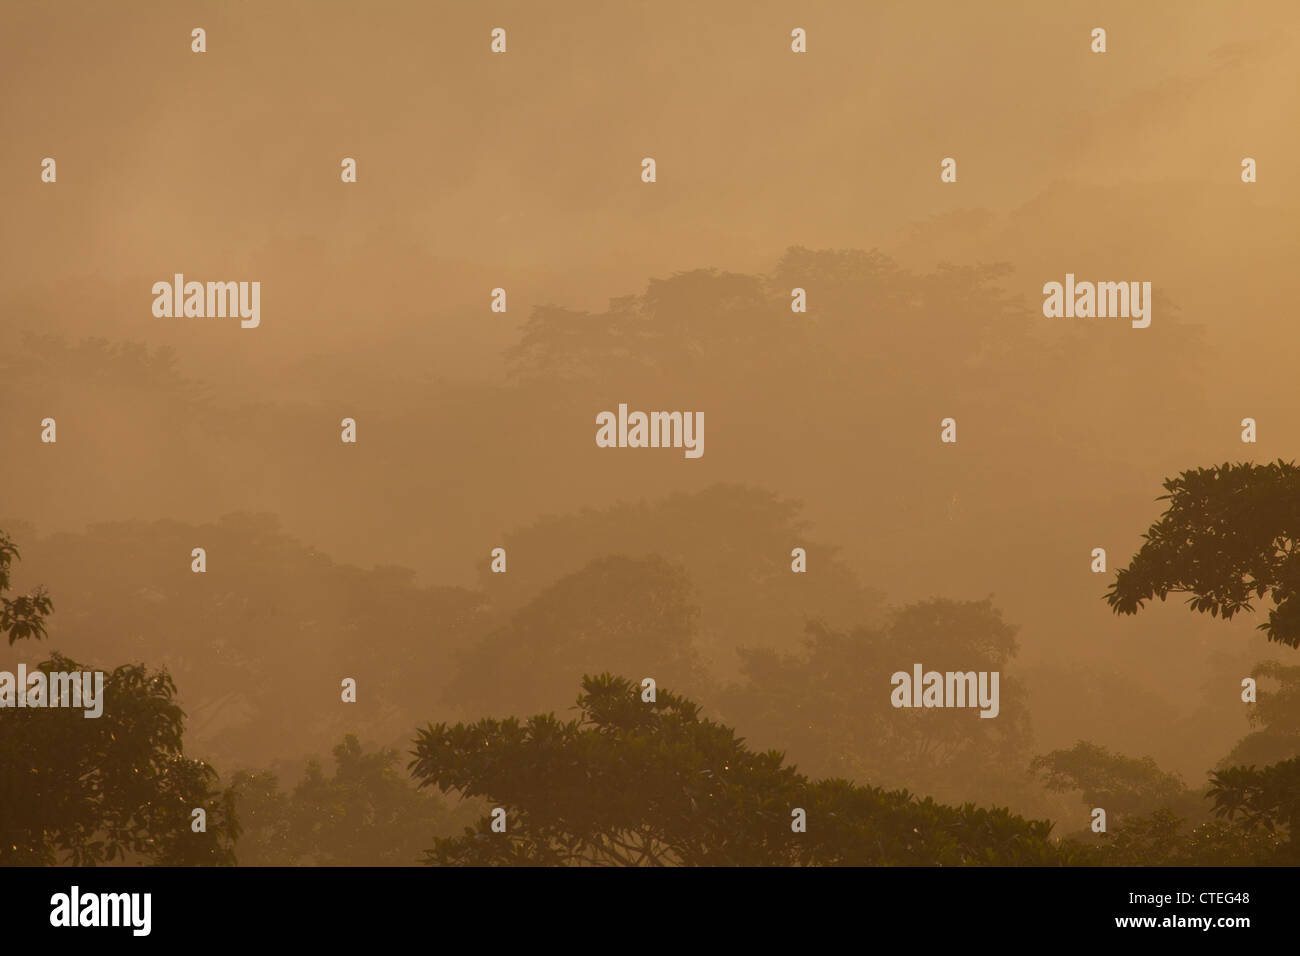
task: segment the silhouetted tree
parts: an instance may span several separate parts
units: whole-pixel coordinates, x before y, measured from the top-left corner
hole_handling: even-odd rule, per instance
[[[1128,568],[1120,569],[1105,598],[1116,613],[1134,614],[1153,596],[1164,600],[1169,592],[1191,592],[1188,604],[1194,610],[1229,619],[1241,610],[1252,611],[1251,599],[1269,595],[1276,605],[1260,628],[1270,640],[1300,648],[1300,548],[1300,468],[1280,460],[1264,467],[1245,463],[1190,470],[1163,483],[1169,493],[1157,499],[1171,502],[1159,521],[1147,531],[1144,543]]]
[[[474,724],[432,725],[418,732],[412,771],[421,784],[481,798],[506,810],[506,832],[493,832],[491,814],[457,838],[436,840],[427,857],[430,863],[472,865],[549,865],[1048,864],[1083,859],[1082,851],[1057,849],[1049,839],[1051,823],[1025,820],[1004,810],[945,806],[901,792],[859,787],[840,779],[812,781],[784,764],[780,753],[750,751],[730,727],[701,718],[696,704],[660,688],[654,702],[643,702],[639,684],[607,675],[584,678],[578,718],[564,723],[548,713],[527,719],[485,719]],[[807,832],[793,832],[796,809],[806,812]]]
[[[1296,841],[1300,830],[1300,758],[1295,758],[1259,769],[1252,767],[1232,767],[1211,774],[1213,787],[1210,792],[1216,803],[1216,815],[1233,819],[1240,819],[1245,827],[1287,837],[1286,841],[1279,849],[1276,861],[1290,865],[1300,864],[1300,844]]]
[[[1260,628],[1270,640],[1300,648],[1300,488],[1300,467],[1281,460],[1265,466],[1242,463],[1190,470],[1164,482],[1170,503],[1163,517],[1146,533],[1146,541],[1128,568],[1119,570],[1105,598],[1117,613],[1136,613],[1152,595],[1164,600],[1169,591],[1191,592],[1191,609],[1230,619],[1241,610],[1252,611],[1251,600],[1270,596],[1275,605]],[[1253,766],[1226,767],[1210,775],[1216,816],[1240,821],[1244,828],[1288,837],[1276,853],[1279,861],[1300,860],[1295,838],[1300,816],[1300,757],[1257,769]],[[1290,695],[1285,692],[1262,713],[1286,722]],[[1273,675],[1289,679],[1291,669],[1278,666]]]
[[[280,791],[276,776],[269,772],[237,772],[231,781],[241,822],[241,838],[236,850],[241,865],[325,865],[386,866],[414,865],[420,863],[420,846],[436,831],[453,832],[474,812],[474,807],[451,810],[440,797],[418,790],[410,777],[398,769],[399,753],[386,747],[365,753],[356,735],[348,734],[333,750],[335,769],[332,776],[326,776],[319,761],[309,759],[303,777],[290,794]]]
[[[5,532],[0,532],[0,632],[8,634],[8,642],[11,647],[18,640],[26,638],[43,639],[46,635],[44,620],[53,610],[52,599],[40,588],[35,589],[31,595],[19,595],[12,598],[3,597],[4,593],[10,590],[11,563],[20,556],[17,547]]]
[[[174,700],[176,689],[167,672],[151,672],[142,665],[122,665],[104,676],[101,716],[88,719],[83,709],[67,707],[7,707],[0,711],[0,865],[100,864],[139,858],[165,865],[234,863],[231,847],[238,830],[230,792],[216,790],[217,773],[204,762],[184,757],[182,745],[184,714]],[[44,634],[43,619],[52,606],[46,598],[4,600],[4,608],[20,607],[11,619],[25,625],[17,637],[40,639]],[[92,670],[56,652],[33,668],[45,674]],[[17,552],[8,538],[0,534],[0,596],[9,586],[8,564]],[[193,832],[191,813],[197,807],[206,811],[206,832]],[[28,687],[17,687],[15,693],[26,694]]]
[[[1099,865],[1122,866],[1242,866],[1278,864],[1284,861],[1279,855],[1280,841],[1269,833],[1234,823],[1212,820],[1195,824],[1168,807],[1162,807],[1147,814],[1126,816],[1094,838],[1076,836],[1072,840],[1091,844],[1096,854],[1095,860]]]
[[[1081,741],[1068,750],[1058,750],[1035,758],[1030,765],[1048,789],[1059,792],[1080,791],[1084,807],[1106,809],[1107,830],[1093,834],[1090,823],[1067,835],[1067,839],[1095,850],[1097,864],[1122,866],[1239,866],[1277,863],[1282,842],[1275,834],[1240,821],[1212,820],[1208,800],[1213,792],[1189,789],[1179,775],[1162,771],[1152,758],[1133,758],[1112,752],[1091,742]]]
[[[0,865],[93,865],[131,860],[133,855],[160,865],[234,864],[233,841],[238,831],[231,792],[217,790],[217,773],[204,762],[184,756],[182,742],[184,714],[174,701],[175,686],[166,672],[152,672],[141,665],[124,665],[104,676],[102,716],[90,720],[76,708],[9,708],[0,715]],[[47,674],[91,669],[56,653],[37,667]],[[192,832],[192,811],[198,807],[206,812],[206,832]]]
[[[1040,776],[1046,788],[1055,792],[1081,791],[1085,806],[1105,808],[1108,821],[1150,813],[1161,808],[1169,808],[1186,813],[1200,809],[1201,796],[1188,788],[1180,775],[1162,771],[1152,757],[1135,758],[1115,753],[1088,741],[1080,741],[1072,748],[1034,757],[1029,768]]]

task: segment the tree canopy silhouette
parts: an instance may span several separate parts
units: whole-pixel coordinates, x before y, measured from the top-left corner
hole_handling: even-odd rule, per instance
[[[1164,600],[1170,592],[1191,592],[1188,604],[1194,610],[1229,619],[1241,610],[1252,611],[1251,600],[1269,595],[1276,604],[1259,628],[1273,641],[1300,648],[1300,549],[1300,467],[1280,460],[1268,465],[1234,464],[1190,470],[1163,483],[1169,493],[1157,499],[1171,502],[1164,514],[1146,533],[1144,544],[1127,568],[1120,569],[1104,598],[1116,613],[1135,614],[1152,596]]]
[[[140,856],[156,864],[233,864],[232,843],[238,832],[231,791],[216,791],[217,773],[204,762],[185,757],[182,745],[184,714],[174,701],[176,688],[166,671],[151,672],[142,665],[122,665],[104,676],[101,716],[89,720],[82,709],[66,707],[6,708],[0,715],[0,865],[101,864]],[[39,590],[34,598],[2,598],[9,585],[9,563],[19,552],[7,536],[0,532],[0,594],[12,643],[19,638],[41,639],[45,634],[44,619],[53,605]],[[33,668],[45,674],[90,670],[57,652]],[[191,813],[197,807],[208,814],[205,832],[193,832]]]
[[[159,865],[234,864],[233,841],[237,834],[232,793],[216,790],[217,772],[204,762],[184,756],[182,742],[184,714],[174,701],[176,689],[166,672],[152,672],[141,665],[124,665],[105,675],[103,715],[89,720],[76,708],[28,708],[8,711],[0,721],[0,865],[91,865],[129,861],[133,855]],[[46,673],[89,669],[57,653],[38,667]],[[191,813],[197,807],[206,812],[206,832],[193,832]]]
[[[1146,540],[1128,568],[1120,569],[1105,598],[1117,613],[1135,614],[1151,596],[1164,600],[1169,592],[1191,592],[1190,608],[1229,619],[1242,610],[1253,611],[1251,600],[1270,596],[1275,605],[1259,628],[1272,641],[1300,648],[1300,467],[1280,460],[1265,466],[1242,463],[1186,471],[1164,482],[1170,504],[1162,517],[1145,535]],[[1254,765],[1227,767],[1210,774],[1216,816],[1240,821],[1245,830],[1290,836],[1278,849],[1278,862],[1300,860],[1295,839],[1300,818],[1300,757],[1257,769]],[[1289,737],[1290,669],[1267,663],[1256,674],[1281,678],[1284,690],[1265,708],[1252,711],[1252,722],[1277,723],[1280,736]],[[1279,741],[1251,734],[1233,753],[1243,757],[1268,750]]]
[[[333,749],[335,772],[327,777],[318,759],[308,760],[302,779],[289,793],[281,792],[277,776],[269,771],[239,771],[232,780],[242,830],[237,850],[240,865],[272,866],[299,865],[403,866],[419,864],[421,843],[434,831],[453,832],[472,817],[467,807],[451,814],[445,802],[436,795],[418,790],[409,776],[398,768],[400,752],[387,748],[365,751],[356,735],[348,734]]]
[[[20,556],[17,546],[5,532],[0,532],[0,632],[8,634],[8,642],[11,647],[17,640],[26,638],[43,639],[46,635],[44,620],[53,610],[52,599],[40,588],[35,589],[31,595],[19,595],[12,598],[2,597],[10,589],[11,563]]]
[[[1300,758],[1295,758],[1259,769],[1252,767],[1233,767],[1213,773],[1211,795],[1215,799],[1217,816],[1240,820],[1246,828],[1272,834],[1287,834],[1288,840],[1279,847],[1276,862],[1294,865],[1300,862],[1300,843],[1296,838],[1300,830]]]
[[[1164,808],[1195,811],[1199,795],[1189,790],[1179,775],[1163,771],[1151,757],[1135,758],[1115,753],[1089,741],[1079,741],[1075,746],[1035,757],[1030,764],[1031,771],[1039,775],[1047,789],[1057,792],[1081,791],[1084,802],[1091,807],[1104,807],[1114,821]]]
[[[583,679],[577,718],[566,723],[547,713],[523,721],[487,719],[472,724],[432,725],[419,731],[411,767],[420,784],[484,799],[506,811],[506,832],[493,832],[491,814],[456,838],[436,840],[427,857],[429,863],[471,865],[861,865],[1061,864],[1077,859],[1078,847],[1062,851],[1049,840],[1050,822],[1026,820],[1003,809],[946,806],[899,791],[860,787],[840,779],[811,780],[785,764],[779,751],[753,752],[729,727],[700,717],[697,704],[659,688],[654,702],[643,702],[639,685],[607,674]],[[797,810],[806,812],[806,832],[794,831]]]

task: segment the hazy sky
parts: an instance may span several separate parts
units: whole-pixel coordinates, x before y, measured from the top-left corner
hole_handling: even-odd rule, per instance
[[[1107,635],[1069,650],[1100,659],[1157,619],[1165,636],[1218,633],[1177,607],[1117,623],[1099,603],[1097,582],[1058,571],[1095,540],[1055,540],[1009,554],[991,530],[1042,515],[1063,481],[1095,510],[1094,531],[1125,561],[1156,509],[1162,476],[1229,458],[1293,457],[1300,434],[1295,402],[1297,255],[1300,9],[1294,2],[1159,2],[438,2],[8,3],[0,14],[0,209],[0,349],[14,350],[20,330],[168,346],[247,445],[195,429],[164,449],[136,418],[171,410],[173,393],[120,399],[82,375],[78,392],[31,389],[0,411],[0,434],[18,467],[0,504],[44,533],[130,517],[207,522],[230,510],[276,511],[288,532],[347,562],[409,564],[426,581],[474,582],[485,543],[542,515],[725,480],[751,482],[804,500],[814,535],[843,546],[849,565],[893,600],[996,591],[1011,620],[1026,626],[1026,658],[1054,659],[1057,616]],[[1150,397],[1086,422],[1062,416],[1050,440],[1032,432],[1000,461],[997,476],[954,470],[940,498],[870,503],[879,435],[826,432],[800,462],[781,443],[729,459],[723,431],[695,471],[621,485],[549,460],[512,474],[512,450],[467,438],[398,428],[454,420],[428,382],[500,383],[503,350],[538,304],[596,311],[675,272],[709,267],[761,274],[795,247],[876,249],[923,273],[941,263],[1010,262],[1003,286],[1040,316],[1042,283],[1064,277],[1153,282],[1156,328],[1174,347],[1199,326],[1202,380],[1191,395],[1174,359],[1150,355]],[[262,326],[154,318],[151,285],[180,271],[190,279],[262,282]],[[1142,332],[1113,328],[1066,394],[1012,396],[1027,410],[1049,399],[1088,415],[1087,389],[1105,397],[1129,385],[1111,376]],[[390,453],[331,471],[339,400],[378,411],[362,426]],[[99,468],[49,466],[32,428],[53,404],[72,450],[80,427]],[[942,545],[912,539],[958,493],[964,524]],[[817,430],[819,368],[784,386]],[[320,450],[283,432],[322,407]],[[579,424],[555,423],[557,447],[590,442],[587,410]],[[1251,414],[1263,423],[1257,449],[1237,442],[1237,421]],[[488,312],[489,291],[509,288],[509,314]],[[508,30],[507,55],[489,52],[490,29]],[[340,183],[341,158],[357,159],[358,183]],[[808,30],[808,54],[790,52],[792,28]],[[958,182],[940,183],[939,161],[957,159]],[[1092,28],[1107,29],[1108,52],[1090,53]],[[58,183],[40,182],[40,161],[57,159]],[[1245,156],[1258,160],[1258,183],[1240,182]],[[207,30],[207,53],[190,52],[192,28]],[[645,156],[657,159],[657,183],[640,182]],[[1174,694],[1197,686],[1196,655]],[[733,436],[765,427],[732,416]],[[482,484],[493,468],[514,484]]]

